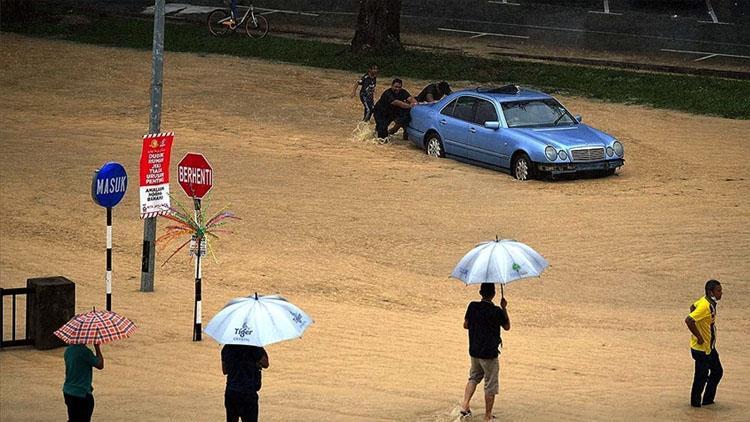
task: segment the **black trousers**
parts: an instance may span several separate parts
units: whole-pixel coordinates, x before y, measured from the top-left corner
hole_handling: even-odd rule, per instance
[[[64,398],[67,408],[68,418],[68,422],[90,422],[95,404],[93,396],[89,393],[85,398],[69,395],[64,393]]]
[[[241,419],[244,422],[258,422],[258,396],[257,392],[240,392],[229,390],[225,390],[225,403],[227,422],[237,422]]]
[[[374,114],[376,125],[376,130],[378,138],[387,138],[389,134],[388,131],[388,127],[390,123],[396,121],[403,129],[405,133],[406,127],[410,122],[410,110],[398,110],[391,113],[387,112],[381,112],[377,109]]]
[[[691,394],[691,405],[696,407],[702,404],[708,404],[713,403],[718,385],[723,375],[723,369],[720,361],[718,352],[714,350],[708,355],[701,351],[691,350],[692,356],[695,362],[695,371]]]
[[[370,96],[360,95],[360,101],[362,102],[364,109],[363,121],[370,121],[374,108],[374,98]]]

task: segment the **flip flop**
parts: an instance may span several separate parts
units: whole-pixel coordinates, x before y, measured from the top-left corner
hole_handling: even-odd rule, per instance
[[[472,416],[472,413],[470,409],[468,410],[460,410],[459,412],[462,418],[464,417],[468,417]]]

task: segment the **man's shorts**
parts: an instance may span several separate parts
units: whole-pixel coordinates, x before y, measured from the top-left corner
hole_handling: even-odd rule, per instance
[[[483,359],[471,357],[471,365],[469,377],[469,381],[472,381],[478,384],[484,379],[484,390],[486,395],[494,395],[498,394],[499,388],[499,363],[498,358],[488,359]]]

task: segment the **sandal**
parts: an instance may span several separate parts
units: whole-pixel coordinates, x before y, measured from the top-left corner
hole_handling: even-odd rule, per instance
[[[472,415],[471,409],[463,410],[462,409],[459,411],[461,419],[462,418],[467,417],[471,417]]]

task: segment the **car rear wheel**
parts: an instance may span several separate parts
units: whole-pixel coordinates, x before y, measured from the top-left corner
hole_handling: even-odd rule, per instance
[[[427,138],[425,145],[426,154],[433,157],[437,158],[441,158],[445,157],[444,147],[440,138],[436,133],[431,133]]]
[[[521,153],[516,156],[513,162],[512,167],[512,173],[515,179],[522,181],[533,179],[535,175],[534,169],[534,165],[526,153]]]

